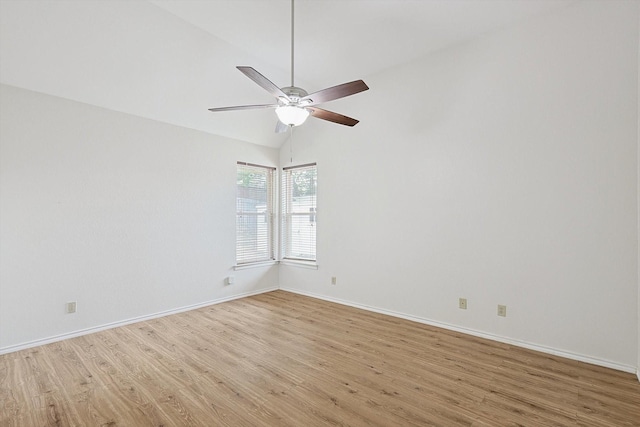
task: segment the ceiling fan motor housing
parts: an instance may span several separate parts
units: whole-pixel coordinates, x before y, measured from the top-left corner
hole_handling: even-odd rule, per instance
[[[292,86],[284,87],[280,89],[288,96],[291,101],[290,104],[297,105],[301,99],[309,94],[303,89],[298,87]]]

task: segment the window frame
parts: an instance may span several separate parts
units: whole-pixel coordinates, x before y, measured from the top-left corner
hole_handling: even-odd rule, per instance
[[[280,262],[284,264],[299,264],[312,266],[317,266],[317,217],[318,213],[317,208],[317,164],[316,162],[286,167],[282,168],[280,187],[281,198],[280,207],[280,214],[281,218],[280,223]],[[291,181],[292,177],[291,172],[302,169],[313,170],[313,191],[309,206],[303,206],[309,209],[309,212],[293,212],[294,187]],[[309,242],[299,241],[297,245],[303,247],[309,243],[308,249],[313,249],[311,256],[307,257],[298,255],[299,256],[291,255],[291,245],[294,240],[292,235],[294,224],[293,217],[309,218],[310,227],[313,229],[313,236],[309,238]]]
[[[236,244],[235,269],[247,268],[267,264],[275,263],[277,258],[276,250],[278,245],[277,244],[276,211],[277,171],[276,167],[262,165],[238,161],[236,166]],[[248,200],[252,199],[240,197],[240,191],[241,187],[237,179],[242,167],[246,171],[255,170],[266,175],[266,179],[265,212],[262,214],[256,211],[246,211],[240,199]],[[264,240],[256,230],[255,243],[256,251],[240,251],[241,243],[251,241],[246,239],[246,234],[242,232],[240,219],[244,217],[251,216],[258,218],[262,215],[266,215],[266,244],[263,243],[267,253],[265,256],[260,256],[260,240]],[[241,256],[244,252],[245,256]]]

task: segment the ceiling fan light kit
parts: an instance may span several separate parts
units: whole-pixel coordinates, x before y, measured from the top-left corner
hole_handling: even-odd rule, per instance
[[[284,105],[276,108],[275,112],[279,120],[284,124],[290,126],[298,126],[304,123],[310,114],[309,111],[302,107],[295,106],[289,105]]]
[[[288,127],[299,126],[304,123],[309,116],[348,126],[353,126],[358,123],[358,120],[333,112],[315,107],[318,104],[349,96],[369,89],[367,85],[361,80],[354,81],[325,89],[309,94],[305,90],[294,85],[294,0],[291,0],[291,86],[280,88],[254,69],[246,66],[237,66],[236,68],[276,98],[277,104],[248,105],[229,107],[212,108],[208,110],[214,112],[264,108],[274,108],[279,121],[276,127],[278,133],[286,131]]]

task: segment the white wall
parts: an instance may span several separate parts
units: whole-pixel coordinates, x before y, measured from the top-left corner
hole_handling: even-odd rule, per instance
[[[278,150],[257,146],[3,85],[0,89],[0,294],[0,352],[18,348],[23,344],[169,310],[278,287],[277,267],[232,272],[235,261],[235,167],[238,160],[270,165],[278,165]],[[78,312],[72,315],[64,314],[67,301],[78,301]],[[224,278],[232,273],[236,276],[236,285],[224,286]]]
[[[414,63],[365,78],[372,90],[326,107],[362,120],[353,130],[313,120],[295,134],[293,163],[318,162],[318,271],[281,265],[280,282],[282,288],[411,316],[634,372],[638,361],[638,179],[638,1],[580,2],[555,14],[442,51]],[[507,304],[507,318],[496,316],[497,304]],[[289,145],[281,149],[281,164],[289,163]],[[457,308],[459,296],[468,298],[467,311]],[[330,286],[330,276],[337,276],[337,286]]]
[[[624,369],[640,366],[640,293],[638,245],[638,1],[583,2],[556,14],[440,52],[401,68],[365,78],[372,90],[326,107],[363,120],[353,130],[312,120],[296,131],[293,149],[294,163],[319,162],[318,271],[285,266],[233,272],[235,173],[236,160],[278,165],[277,151],[2,85],[0,90],[0,352],[61,335],[278,286],[397,313],[555,351]],[[78,314],[64,314],[64,302],[78,300]],[[280,164],[290,164],[290,146],[280,149]],[[508,318],[495,316],[496,304],[508,305]],[[458,310],[457,297],[468,297],[469,310]],[[224,277],[234,273],[237,284],[225,288]],[[329,285],[331,275],[339,278],[336,286]]]

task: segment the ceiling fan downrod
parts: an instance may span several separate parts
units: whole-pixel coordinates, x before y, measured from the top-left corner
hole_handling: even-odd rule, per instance
[[[290,87],[295,87],[294,82],[294,0],[291,0],[291,83]]]

